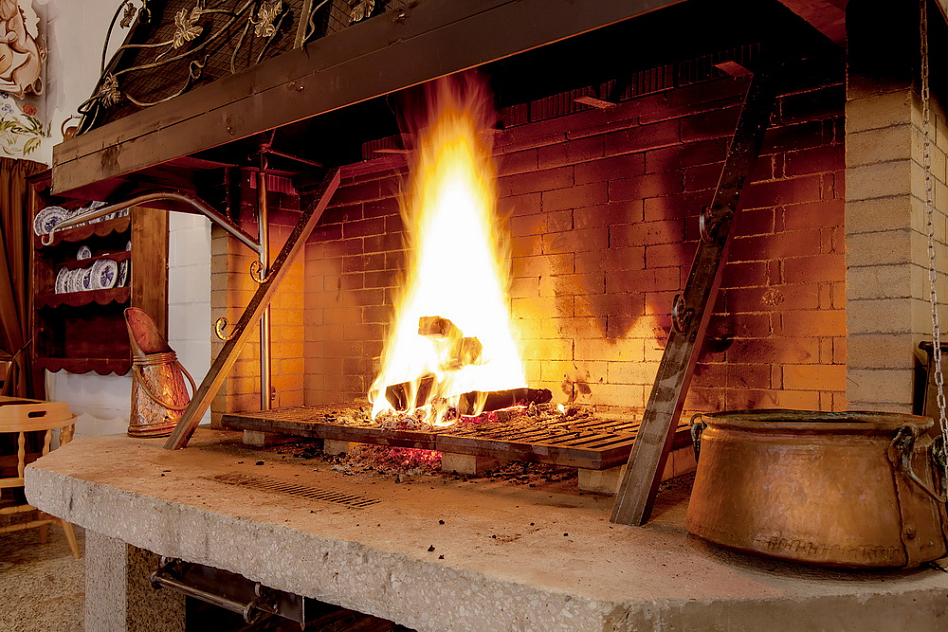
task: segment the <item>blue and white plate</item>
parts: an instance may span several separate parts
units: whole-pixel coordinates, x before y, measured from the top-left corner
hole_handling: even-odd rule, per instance
[[[92,265],[91,270],[92,279],[91,284],[91,289],[106,289],[115,287],[118,276],[118,263],[110,259],[99,259]]]
[[[34,234],[38,236],[47,234],[52,231],[56,225],[69,217],[69,213],[65,208],[58,206],[49,206],[39,211],[34,218],[33,227]]]
[[[68,293],[68,280],[70,272],[67,268],[64,267],[59,270],[56,277],[54,289],[56,294]]]
[[[76,256],[76,260],[83,260],[91,258],[92,254],[91,249],[88,245],[82,245],[78,250]]]

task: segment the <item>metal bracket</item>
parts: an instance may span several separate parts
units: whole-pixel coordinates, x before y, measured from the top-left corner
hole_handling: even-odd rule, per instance
[[[712,244],[715,240],[721,220],[730,220],[735,213],[731,207],[716,208],[710,207],[705,207],[699,217],[699,232],[702,242],[706,244]]]
[[[222,341],[227,341],[233,338],[237,334],[236,330],[231,332],[230,334],[225,334],[224,332],[228,325],[228,320],[224,317],[220,317],[215,323],[215,333],[218,339]]]
[[[253,260],[250,265],[250,277],[258,285],[265,283],[269,276],[260,260]]]
[[[672,320],[675,330],[680,333],[684,333],[690,325],[694,315],[695,309],[686,307],[686,302],[684,298],[681,294],[677,294],[674,299],[672,310]]]

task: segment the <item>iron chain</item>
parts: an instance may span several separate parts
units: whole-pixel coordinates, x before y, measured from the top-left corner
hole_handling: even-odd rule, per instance
[[[944,391],[944,377],[941,361],[940,327],[938,307],[933,188],[931,146],[931,110],[930,97],[927,0],[920,0],[920,63],[923,147],[923,166],[925,182],[925,209],[928,244],[929,274],[929,297],[931,308],[933,348],[933,358],[939,415],[939,425],[943,439],[948,445],[948,417],[946,417],[946,399]]]

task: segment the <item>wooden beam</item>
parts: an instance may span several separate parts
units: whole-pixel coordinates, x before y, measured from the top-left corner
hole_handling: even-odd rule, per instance
[[[119,176],[288,124],[555,42],[679,2],[675,0],[467,0],[463,2],[422,2],[404,10],[406,17],[379,16],[304,45],[236,75],[227,77],[59,144],[53,149],[53,192],[59,194],[108,178]]]
[[[304,194],[304,211],[274,262],[266,279],[258,288],[234,329],[232,337],[225,343],[165,445],[165,449],[177,449],[185,447],[191,436],[248,340],[251,329],[258,323],[298,254],[302,251],[305,243],[339,185],[339,171],[335,169],[329,172],[315,193]]]
[[[667,457],[670,452],[687,391],[704,338],[732,239],[731,225],[739,207],[740,193],[756,162],[775,99],[772,79],[767,73],[759,73],[752,79],[711,206],[704,213],[702,234],[685,289],[673,311],[673,324],[649,398],[638,435],[630,455],[627,468],[615,500],[611,519],[614,523],[642,525],[650,516]]]

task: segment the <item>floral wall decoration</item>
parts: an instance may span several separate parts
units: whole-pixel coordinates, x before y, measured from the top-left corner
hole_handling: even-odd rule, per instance
[[[22,0],[23,7],[15,0],[0,0],[0,151],[4,155],[14,157],[26,156],[35,151],[50,133],[49,124],[43,124],[38,117],[37,100],[42,96],[44,85],[42,75],[46,52],[38,43],[38,20],[29,0]]]

